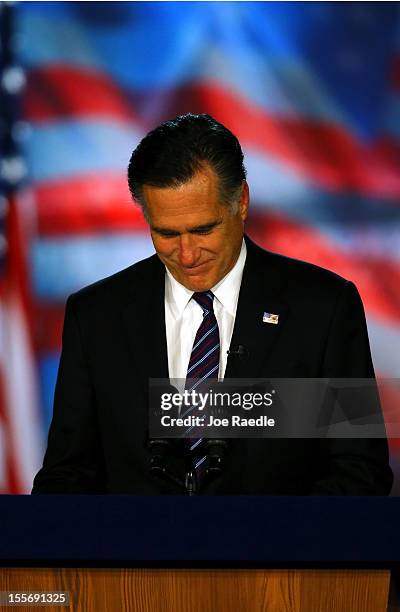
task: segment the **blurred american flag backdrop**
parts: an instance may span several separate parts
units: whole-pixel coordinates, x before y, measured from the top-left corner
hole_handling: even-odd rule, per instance
[[[376,373],[383,377],[400,377],[400,8],[397,2],[192,2],[1,2],[1,104],[0,291],[1,295],[0,376],[0,492],[28,492],[45,445],[60,350],[64,303],[69,293],[154,252],[140,211],[132,204],[126,182],[126,166],[132,150],[147,131],[162,121],[184,112],[208,112],[236,133],[244,148],[252,205],[247,233],[266,248],[328,268],[356,282],[365,305]],[[400,480],[400,439],[390,440],[391,463]]]

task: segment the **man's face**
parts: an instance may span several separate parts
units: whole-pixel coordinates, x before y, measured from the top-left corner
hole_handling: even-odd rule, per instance
[[[219,282],[232,268],[236,262],[240,251],[249,199],[247,184],[244,180],[241,199],[238,212],[233,215],[229,207],[221,203],[218,190],[218,177],[209,167],[197,173],[191,180],[178,188],[162,188],[144,185],[143,191],[147,207],[151,235],[155,249],[159,257],[177,281],[192,291],[199,292],[208,290]]]

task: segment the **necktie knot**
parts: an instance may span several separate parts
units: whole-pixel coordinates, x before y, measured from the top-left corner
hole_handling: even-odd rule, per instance
[[[193,299],[200,305],[203,310],[203,313],[206,314],[211,311],[213,311],[213,303],[214,295],[210,290],[205,292],[196,292],[192,295],[192,299]]]

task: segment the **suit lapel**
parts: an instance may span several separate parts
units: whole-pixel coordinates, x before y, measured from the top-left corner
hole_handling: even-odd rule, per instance
[[[231,349],[236,349],[240,345],[246,349],[243,356],[229,355],[225,376],[227,378],[256,378],[266,374],[265,366],[270,357],[275,343],[286,323],[288,312],[288,305],[281,297],[284,281],[272,264],[270,255],[258,247],[246,237],[247,255],[243,275],[231,344]],[[279,315],[277,324],[263,322],[264,313]]]
[[[123,324],[131,352],[137,371],[141,373],[137,378],[143,379],[147,387],[149,378],[168,378],[168,365],[165,322],[164,289],[165,269],[156,255],[149,262],[148,268],[143,272],[142,277],[133,279],[131,284],[128,288],[128,296],[122,312]]]

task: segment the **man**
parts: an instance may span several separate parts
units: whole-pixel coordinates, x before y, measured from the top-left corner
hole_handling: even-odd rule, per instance
[[[140,494],[183,493],[181,485],[171,479],[160,480],[151,474],[152,449],[148,434],[148,378],[185,378],[206,363],[202,374],[228,378],[287,377],[374,377],[361,299],[352,283],[318,267],[264,251],[243,235],[249,200],[242,152],[236,136],[209,116],[188,114],[167,122],[148,134],[132,154],[128,171],[129,187],[148,221],[157,254],[72,295],[67,302],[61,359],[55,395],[54,413],[43,467],[35,478],[33,493],[129,493]],[[223,472],[199,487],[199,494],[327,494],[364,495],[388,494],[392,483],[386,440],[246,439],[231,441]],[[169,444],[164,454],[175,474],[183,477],[192,449],[183,444]],[[204,442],[199,439],[194,444],[201,448]]]

